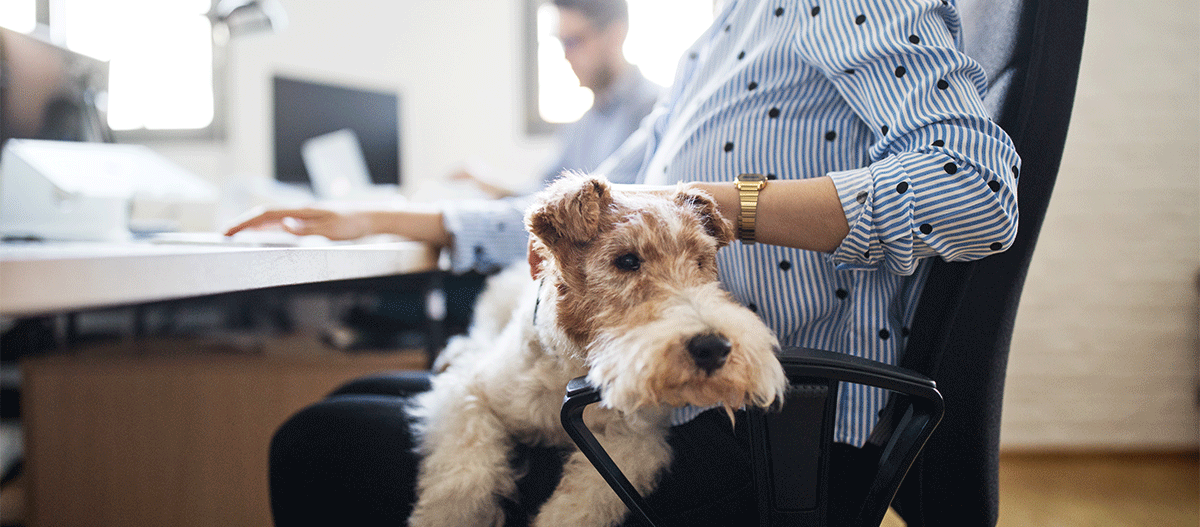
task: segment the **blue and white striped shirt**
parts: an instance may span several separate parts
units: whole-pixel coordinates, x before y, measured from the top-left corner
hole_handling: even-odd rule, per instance
[[[987,82],[982,67],[959,51],[959,19],[954,7],[940,0],[732,0],[718,14],[713,25],[681,59],[673,88],[635,135],[597,170],[615,179],[661,185],[681,181],[731,181],[739,173],[766,173],[780,180],[831,176],[841,199],[851,233],[832,255],[776,246],[733,244],[719,252],[720,279],[735,298],[757,312],[784,344],[838,351],[891,364],[897,364],[932,255],[953,261],[977,259],[1008,248],[1018,225],[1015,186],[1020,161],[1007,135],[990,120],[981,100]],[[835,440],[857,445],[864,443],[887,394],[858,386],[842,386]],[[471,228],[455,232],[457,252],[468,246],[513,260],[524,256],[524,238],[503,249],[497,246],[496,223],[504,214],[474,218]]]

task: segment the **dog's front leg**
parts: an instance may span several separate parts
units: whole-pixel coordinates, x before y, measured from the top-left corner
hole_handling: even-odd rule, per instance
[[[582,453],[578,451],[572,454],[564,466],[562,478],[555,492],[539,512],[533,524],[535,527],[572,526],[584,526],[605,527],[619,525],[629,512],[626,506]],[[644,496],[653,491],[661,474],[671,462],[672,454],[664,433],[637,434],[627,432],[602,435],[598,438],[606,450],[637,490]]]
[[[409,519],[409,527],[469,526],[474,527],[503,526],[505,519],[498,500],[503,496],[516,497],[515,479],[509,460],[509,454],[512,448],[512,439],[498,418],[475,400],[458,406],[447,405],[446,413],[437,415],[438,422],[431,426],[426,440],[431,448],[421,462],[418,478],[418,500]]]

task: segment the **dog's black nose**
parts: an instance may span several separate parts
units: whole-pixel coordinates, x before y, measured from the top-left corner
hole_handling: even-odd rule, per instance
[[[731,342],[721,335],[713,333],[706,333],[692,337],[687,343],[687,348],[697,366],[709,374],[724,365],[731,350]]]

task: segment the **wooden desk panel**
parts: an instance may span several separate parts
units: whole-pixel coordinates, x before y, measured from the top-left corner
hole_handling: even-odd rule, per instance
[[[23,363],[28,464],[28,514],[31,526],[162,527],[230,525],[271,526],[268,487],[268,445],[273,432],[295,411],[318,400],[349,379],[378,371],[423,368],[425,351],[353,356],[332,353],[266,354],[257,355],[201,354],[203,346],[183,341],[152,346],[177,350],[175,356],[113,356],[111,349],[104,353],[40,358]],[[273,345],[283,348],[295,345],[286,342]]]

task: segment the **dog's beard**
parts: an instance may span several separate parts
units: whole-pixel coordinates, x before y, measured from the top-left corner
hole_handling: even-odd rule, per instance
[[[778,343],[772,334],[753,313],[727,300],[715,284],[690,291],[663,305],[658,318],[636,326],[603,329],[587,348],[588,380],[601,389],[603,406],[631,413],[644,406],[723,406],[736,409],[746,405],[765,407],[782,398],[786,383],[782,369],[774,355]],[[687,339],[702,333],[720,333],[731,341],[732,349],[724,365],[710,373],[698,368],[686,348]]]

